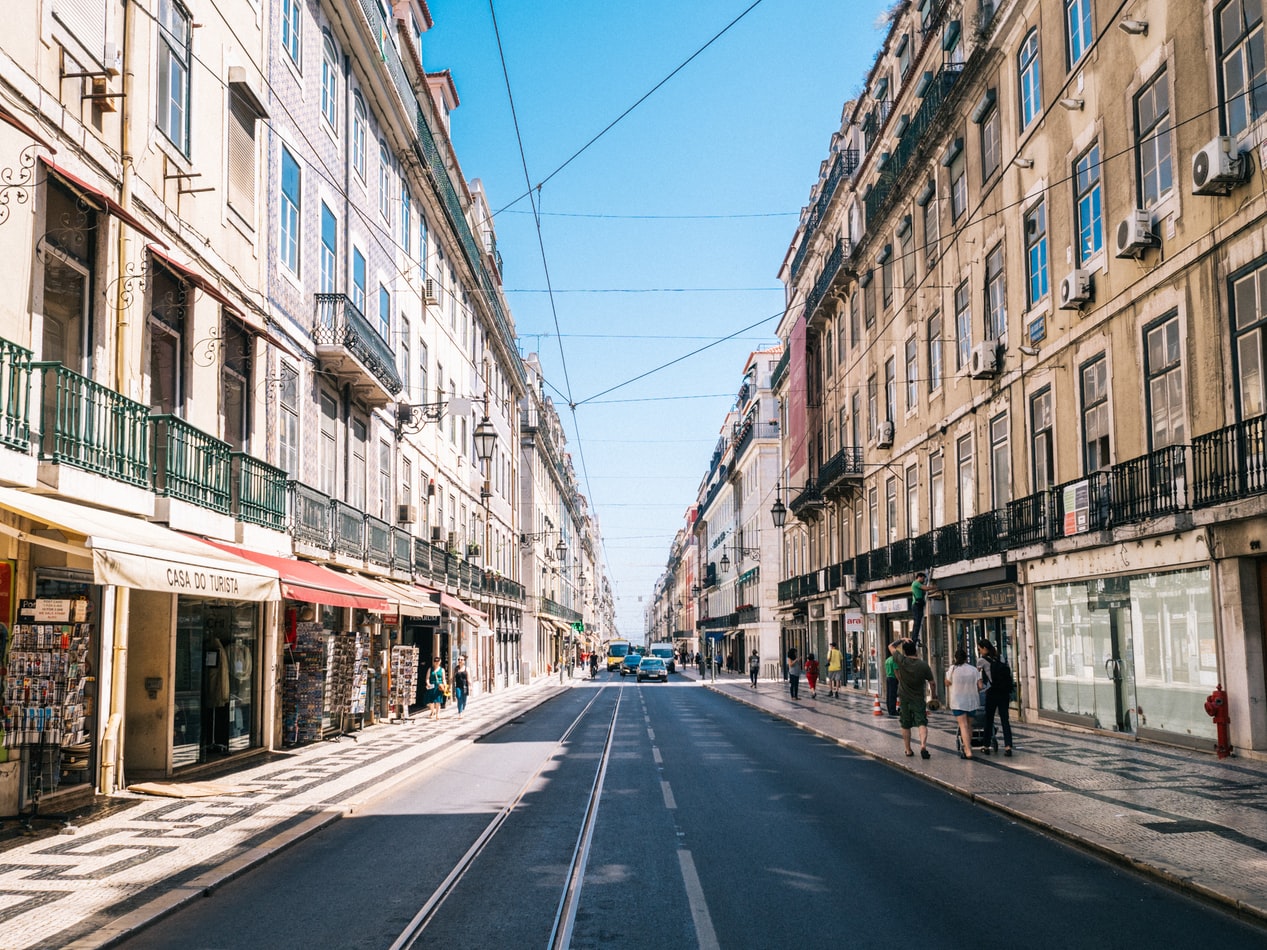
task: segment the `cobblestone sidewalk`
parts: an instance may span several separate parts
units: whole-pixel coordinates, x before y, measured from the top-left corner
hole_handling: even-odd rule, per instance
[[[865,754],[920,775],[979,802],[1259,919],[1267,920],[1267,763],[1233,757],[1222,761],[1208,754],[1025,723],[1014,726],[1015,757],[979,756],[964,761],[957,755],[954,718],[944,712],[930,715],[929,760],[904,757],[897,719],[873,715],[874,695],[849,687],[838,698],[810,700],[803,685],[799,701],[791,701],[783,684],[764,680],[754,691],[744,677],[728,676],[704,685]]]
[[[436,723],[421,715],[408,722],[372,726],[349,738],[306,746],[213,780],[215,784],[233,787],[234,793],[209,798],[171,799],[125,793],[112,801],[127,807],[108,808],[72,833],[31,839],[0,852],[0,950],[55,947],[101,947],[241,873],[279,849],[356,810],[365,799],[408,777],[412,770],[456,749],[568,688],[554,679],[474,698],[461,719],[450,710]]]

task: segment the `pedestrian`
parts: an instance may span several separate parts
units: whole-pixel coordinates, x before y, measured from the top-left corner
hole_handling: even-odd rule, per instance
[[[922,571],[917,573],[911,587],[912,634],[911,638],[917,646],[924,621],[927,594],[925,586],[927,575]]]
[[[962,647],[958,647],[954,656],[954,663],[947,672],[945,682],[948,688],[948,699],[951,711],[957,720],[960,738],[960,754],[962,758],[972,759],[971,731],[971,718],[980,707],[980,693],[982,682],[979,669],[968,661],[967,651]]]
[[[988,754],[993,745],[995,712],[999,716],[1004,742],[1004,755],[1010,757],[1013,753],[1013,741],[1009,712],[1014,680],[1010,666],[999,654],[993,643],[983,638],[978,641],[979,664],[985,680],[985,750]]]
[[[457,667],[453,676],[452,686],[457,705],[457,712],[460,717],[463,713],[469,696],[470,684],[465,657],[458,658]]]
[[[598,658],[596,653],[591,653],[589,659],[589,666],[591,679],[592,678],[596,677],[598,670]]]
[[[831,641],[827,658],[827,678],[829,690],[829,697],[838,697],[841,684],[841,678],[845,668],[845,657],[838,648],[836,641]]]
[[[794,700],[799,699],[799,683],[804,667],[803,661],[798,658],[798,654],[796,648],[790,648],[787,653],[790,698]]]
[[[816,699],[816,687],[819,676],[819,672],[820,666],[814,653],[808,653],[805,662],[805,671],[806,679],[810,689],[812,699]]]
[[[925,683],[931,692],[931,702],[936,703],[938,696],[935,678],[929,665],[918,657],[915,643],[911,638],[892,642],[889,647],[890,653],[896,660],[899,695],[901,703],[899,719],[906,757],[914,756],[911,746],[911,729],[919,728],[920,758],[929,759],[930,754],[927,748],[927,723],[925,689]]]
[[[756,689],[758,679],[760,664],[760,657],[758,651],[754,648],[748,660],[748,666],[751,683],[752,688]]]
[[[696,660],[700,677],[703,678],[705,675],[705,660],[701,652],[697,651],[696,654]]]
[[[885,661],[884,665],[886,681],[886,708],[888,716],[895,718],[898,714],[897,704],[898,692],[897,665],[896,657],[890,652]]]
[[[446,684],[446,675],[438,655],[432,658],[432,666],[427,674],[427,685],[426,702],[429,712],[429,719],[438,719],[444,694],[444,688]]]

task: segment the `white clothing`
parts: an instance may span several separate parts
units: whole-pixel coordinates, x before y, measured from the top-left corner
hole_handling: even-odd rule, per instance
[[[978,669],[971,664],[953,665],[947,674],[946,681],[949,688],[949,709],[970,712],[980,708],[980,698],[978,688],[980,678]]]

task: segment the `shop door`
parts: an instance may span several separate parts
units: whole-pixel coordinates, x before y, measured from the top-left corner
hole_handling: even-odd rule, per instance
[[[1135,678],[1131,617],[1129,608],[1119,607],[1110,610],[1110,639],[1105,652],[1104,670],[1105,676],[1112,686],[1112,728],[1124,733],[1134,733],[1137,729]],[[1101,716],[1102,725],[1105,719]]]

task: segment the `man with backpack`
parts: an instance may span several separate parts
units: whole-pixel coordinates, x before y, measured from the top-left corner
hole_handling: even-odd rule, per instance
[[[998,712],[1002,730],[1004,746],[1003,755],[1010,757],[1013,753],[1013,740],[1009,716],[1011,697],[1015,679],[1009,665],[999,654],[993,643],[983,638],[977,641],[979,657],[978,666],[986,683],[985,696],[985,710],[986,722],[984,750],[988,755],[993,743],[995,713]]]

